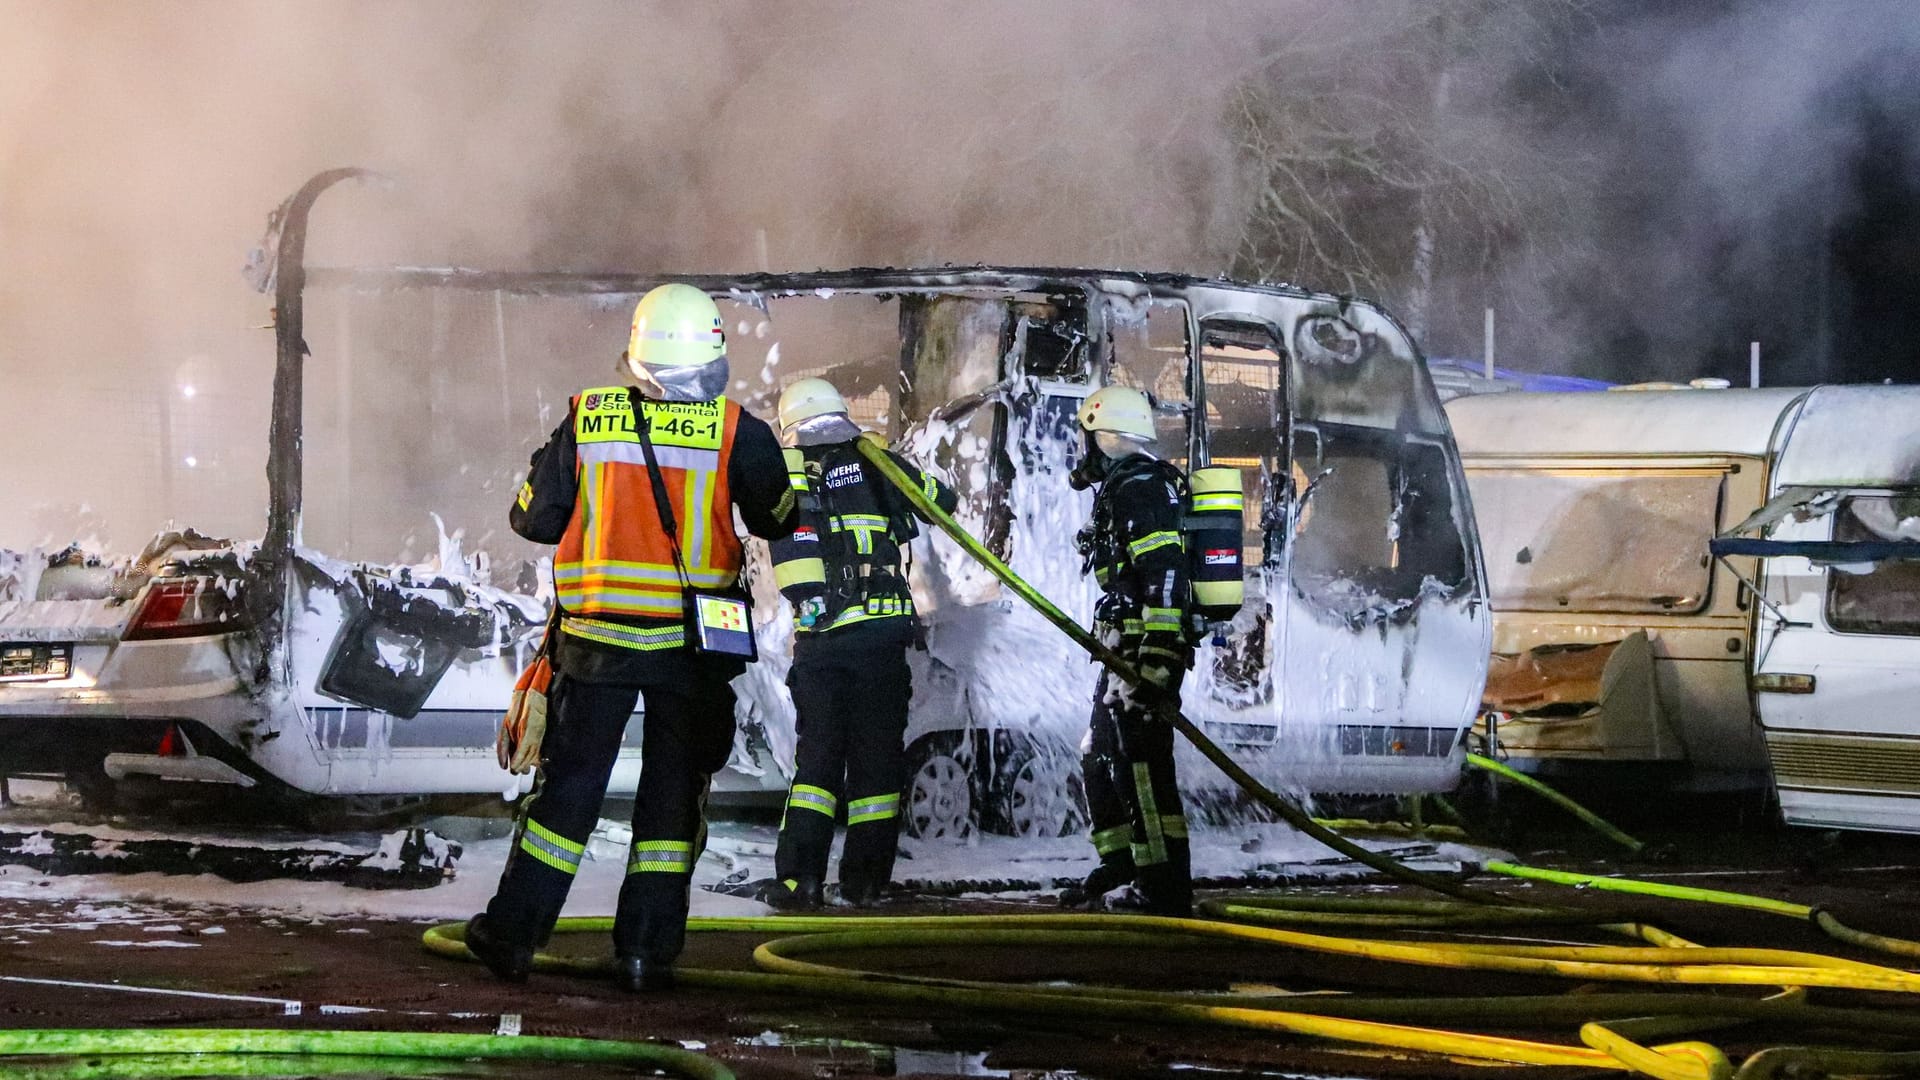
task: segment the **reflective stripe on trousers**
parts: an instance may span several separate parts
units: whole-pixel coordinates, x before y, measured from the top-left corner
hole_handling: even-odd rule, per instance
[[[530,817],[526,819],[519,846],[521,850],[544,864],[568,874],[576,874],[585,851],[584,844],[572,841],[541,825]]]
[[[659,840],[637,841],[633,843],[631,858],[626,871],[630,874],[650,872],[669,873],[691,873],[694,861],[694,844],[686,841]]]
[[[834,818],[838,805],[838,799],[831,792],[816,786],[805,784],[795,784],[790,791],[787,806],[807,809],[823,814],[830,819]]]
[[[898,816],[900,796],[897,792],[852,800],[847,805],[847,823],[849,827],[864,823],[891,819]]]

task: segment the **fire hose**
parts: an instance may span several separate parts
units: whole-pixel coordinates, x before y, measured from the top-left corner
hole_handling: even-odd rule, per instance
[[[40,1080],[100,1080],[116,1077],[312,1074],[317,1065],[329,1071],[397,1075],[430,1073],[471,1059],[591,1064],[620,1067],[646,1073],[657,1070],[690,1080],[733,1080],[733,1072],[711,1058],[675,1047],[651,1043],[574,1038],[381,1031],[317,1031],[258,1029],[30,1029],[0,1031],[0,1063],[9,1058],[46,1059],[24,1076]],[[9,1068],[4,1075],[23,1076]]]

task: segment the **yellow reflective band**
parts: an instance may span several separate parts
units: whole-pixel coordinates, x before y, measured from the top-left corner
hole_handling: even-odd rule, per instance
[[[1133,834],[1130,823],[1094,832],[1091,837],[1092,843],[1099,855],[1111,854],[1130,848]]]
[[[798,492],[805,492],[809,490],[809,482],[807,476],[802,472],[789,472],[788,476],[791,489]]]
[[[1189,479],[1190,490],[1195,494],[1240,493],[1243,489],[1243,481],[1240,469],[1230,466],[1208,466],[1194,470]]]
[[[627,868],[629,874],[647,872],[678,873],[691,873],[694,861],[693,843],[684,841],[636,841],[633,845],[631,858]]]
[[[1143,762],[1135,762],[1132,768],[1140,813],[1147,833],[1143,854],[1142,845],[1133,845],[1136,864],[1142,866],[1157,865],[1169,861],[1162,824],[1151,782],[1151,776],[1148,765]]]
[[[825,815],[830,819],[834,816],[839,801],[831,792],[813,785],[795,784],[791,789],[787,805],[793,807],[809,809]]]
[[[588,560],[583,562],[558,564],[555,568],[555,579],[562,585],[610,585],[644,588],[650,586],[678,589],[681,581],[678,570],[671,564],[602,560]],[[722,587],[732,584],[739,577],[736,571],[688,566],[687,579],[696,585]]]
[[[576,874],[584,851],[584,845],[571,841],[544,827],[529,817],[526,821],[520,843],[520,849],[544,864],[568,874]]]
[[[1181,628],[1181,615],[1179,609],[1147,607],[1143,612],[1143,626],[1145,632],[1178,632]]]
[[[599,620],[567,617],[562,620],[562,631],[570,635],[599,643],[640,651],[654,651],[684,647],[685,642],[684,627],[679,624],[654,628],[633,627]]]
[[[853,800],[847,804],[847,825],[852,826],[869,822],[891,819],[898,816],[899,793],[893,793]]]
[[[577,857],[584,854],[586,848],[583,843],[572,841],[545,827],[529,817],[526,822],[527,830],[564,851]]]
[[[793,490],[789,489],[783,492],[773,509],[772,516],[777,519],[783,520],[793,511],[796,501]]]
[[[1163,530],[1148,534],[1130,543],[1128,549],[1130,555],[1137,558],[1146,553],[1167,546],[1179,547],[1182,543],[1178,532]]]
[[[1138,650],[1143,656],[1153,655],[1167,658],[1184,666],[1185,657],[1179,652],[1156,646],[1143,644]]]
[[[1170,839],[1184,839],[1188,838],[1187,824],[1183,814],[1179,815],[1162,815],[1160,819],[1163,835]]]
[[[1227,511],[1244,512],[1244,497],[1238,493],[1216,493],[1218,494],[1196,495],[1192,498],[1191,508],[1197,512]]]
[[[518,508],[523,511],[527,510],[533,496],[533,489],[530,482],[523,482],[516,501]]]
[[[922,490],[929,502],[937,502],[939,486],[935,477],[929,473],[922,473]]]
[[[1238,578],[1228,581],[1206,581],[1196,580],[1191,583],[1194,599],[1197,604],[1208,607],[1237,606],[1244,601],[1244,581]]]
[[[824,583],[826,579],[824,562],[820,557],[801,558],[775,563],[774,572],[777,587],[783,589],[797,585],[805,584]]]
[[[912,614],[911,604],[907,604],[903,610],[897,609],[890,612],[870,612],[864,607],[850,607],[833,620],[830,626],[822,627],[818,624],[811,630],[804,629],[800,632],[819,632],[826,629],[835,629],[857,623],[885,618],[899,617]]]
[[[862,514],[844,514],[831,517],[831,525],[835,530],[846,529],[885,529],[888,525],[888,519],[882,515]]]

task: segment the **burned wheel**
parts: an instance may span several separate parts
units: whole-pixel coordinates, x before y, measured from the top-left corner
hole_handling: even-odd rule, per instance
[[[925,840],[965,838],[973,832],[975,812],[970,771],[955,754],[958,745],[956,739],[931,736],[916,743],[910,759],[915,764],[907,788],[905,820],[908,836]]]

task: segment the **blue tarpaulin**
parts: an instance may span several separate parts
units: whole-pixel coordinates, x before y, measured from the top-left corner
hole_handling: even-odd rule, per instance
[[[1494,372],[1496,381],[1516,383],[1522,391],[1555,392],[1602,391],[1615,384],[1606,381],[1575,376],[1527,372],[1495,366]],[[1442,358],[1429,358],[1429,367],[1456,370],[1472,376],[1485,377],[1485,367],[1483,363],[1469,360]]]

